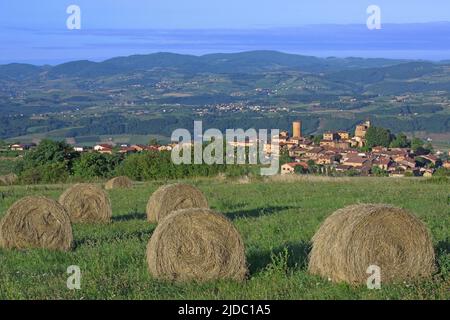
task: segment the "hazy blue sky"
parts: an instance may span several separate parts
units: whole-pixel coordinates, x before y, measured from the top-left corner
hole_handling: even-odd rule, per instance
[[[450,23],[409,25],[415,23],[450,21],[450,0],[226,0],[0,0],[0,63],[21,62],[40,64],[52,64],[78,59],[101,60],[120,55],[142,54],[161,51],[197,54],[216,52],[230,52],[265,49],[321,56],[346,56],[381,57],[443,60],[450,59]],[[369,31],[365,25],[368,15],[365,10],[372,3],[381,7],[382,30]],[[66,29],[67,7],[72,4],[80,6],[82,30],[70,30]]]
[[[64,28],[66,15],[65,10],[69,4],[75,4],[81,6],[83,18],[83,27],[88,28],[235,28],[293,26],[307,24],[340,23],[366,23],[366,8],[372,4],[379,5],[382,9],[384,23],[406,23],[417,22],[450,21],[450,0],[434,0],[430,1],[420,0],[74,0],[70,1],[60,0],[0,0],[0,25],[20,27],[59,27]]]

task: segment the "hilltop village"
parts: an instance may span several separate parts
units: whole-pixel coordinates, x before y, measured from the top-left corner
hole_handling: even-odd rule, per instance
[[[439,152],[433,153],[432,149],[422,147],[414,148],[409,141],[409,147],[368,146],[367,139],[367,134],[372,127],[372,123],[368,121],[358,124],[353,134],[347,131],[327,131],[320,135],[312,136],[304,136],[302,132],[302,121],[293,121],[291,134],[287,131],[281,131],[278,138],[280,149],[280,174],[305,174],[309,173],[331,175],[346,175],[350,176],[357,175],[370,176],[368,175],[397,177],[406,176],[423,176],[428,177],[433,176],[439,168],[450,169],[450,152],[446,154]],[[170,152],[178,143],[162,144],[155,140],[146,145],[138,144],[116,144],[112,142],[97,144],[90,147],[78,146],[66,141],[70,145],[74,152],[83,153],[95,153],[107,155],[124,155],[146,152]],[[19,157],[27,151],[35,149],[38,144],[32,143],[22,144],[16,143],[8,146],[10,151],[18,152]],[[244,142],[235,141],[227,142],[236,147],[242,147],[249,148],[259,142],[248,139]],[[270,143],[266,143],[263,147],[265,156],[273,154]],[[193,144],[188,142],[181,142],[185,144]]]
[[[281,174],[303,173],[312,171],[325,174],[338,173],[353,175],[366,175],[411,176],[432,176],[440,166],[450,170],[450,161],[445,161],[438,155],[434,154],[429,150],[414,151],[411,147],[405,148],[391,148],[379,146],[367,148],[366,134],[371,127],[371,122],[367,121],[357,125],[353,137],[348,131],[325,132],[320,139],[302,136],[302,121],[294,121],[291,137],[287,131],[280,132],[280,148],[285,151],[292,161],[281,165]]]

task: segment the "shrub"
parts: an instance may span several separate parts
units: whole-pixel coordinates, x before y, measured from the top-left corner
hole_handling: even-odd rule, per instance
[[[450,177],[450,169],[447,169],[442,167],[440,168],[439,168],[435,171],[434,176],[441,177]]]
[[[20,181],[25,184],[50,183],[64,182],[68,179],[69,175],[66,166],[64,162],[58,163],[50,163],[31,168],[26,169],[22,171],[19,177]]]
[[[118,155],[114,155],[95,153],[83,153],[80,158],[75,161],[73,168],[73,173],[75,177],[80,177],[88,180],[94,178],[105,178],[113,176],[116,168],[122,161],[122,156]]]

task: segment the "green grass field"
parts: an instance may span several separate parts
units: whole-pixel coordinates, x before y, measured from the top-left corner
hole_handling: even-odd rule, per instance
[[[227,215],[233,222],[243,236],[250,273],[248,280],[241,284],[230,281],[221,281],[203,284],[190,283],[178,284],[156,281],[148,274],[145,258],[146,245],[156,225],[145,222],[145,203],[153,191],[163,183],[141,183],[131,190],[116,190],[110,191],[114,215],[112,225],[74,225],[75,246],[73,251],[67,253],[42,250],[14,251],[0,250],[0,299],[450,299],[450,181],[444,180],[374,178],[342,178],[338,179],[311,177],[300,178],[289,181],[254,181],[247,183],[226,180],[202,179],[189,181],[204,191],[212,208]],[[355,203],[387,203],[403,207],[415,213],[431,230],[437,255],[438,272],[431,280],[384,286],[379,290],[369,290],[365,287],[354,287],[344,284],[334,284],[325,279],[308,274],[306,267],[311,238],[324,219],[336,209]],[[56,199],[67,186],[61,185],[0,187],[0,217],[13,202],[26,195],[45,195]],[[67,277],[66,268],[71,265],[79,265],[82,273],[81,290],[70,291],[66,286]]]
[[[13,172],[14,164],[15,166],[15,161],[11,160],[0,159],[0,175],[5,175],[10,173]]]

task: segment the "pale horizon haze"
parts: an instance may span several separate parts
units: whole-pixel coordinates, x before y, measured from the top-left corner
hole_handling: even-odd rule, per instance
[[[298,0],[235,0],[221,1],[193,0],[187,1],[177,0],[155,1],[135,0],[131,1],[119,0],[79,0],[75,1],[45,0],[33,2],[21,0],[10,1],[0,0],[0,64],[16,62],[38,64],[56,64],[68,61],[85,59],[99,61],[118,56],[153,53],[162,51],[198,55],[221,52],[237,52],[253,50],[270,50],[325,57],[329,56],[346,57],[350,56],[437,60],[450,60],[450,22],[450,0],[437,0],[430,2],[412,0],[387,1],[345,0],[341,1],[317,0],[313,2]],[[378,5],[381,9],[382,30],[368,30],[366,26],[368,15],[366,11],[369,5]],[[66,23],[68,16],[66,10],[69,5],[78,5],[81,9],[81,30],[67,30]]]

